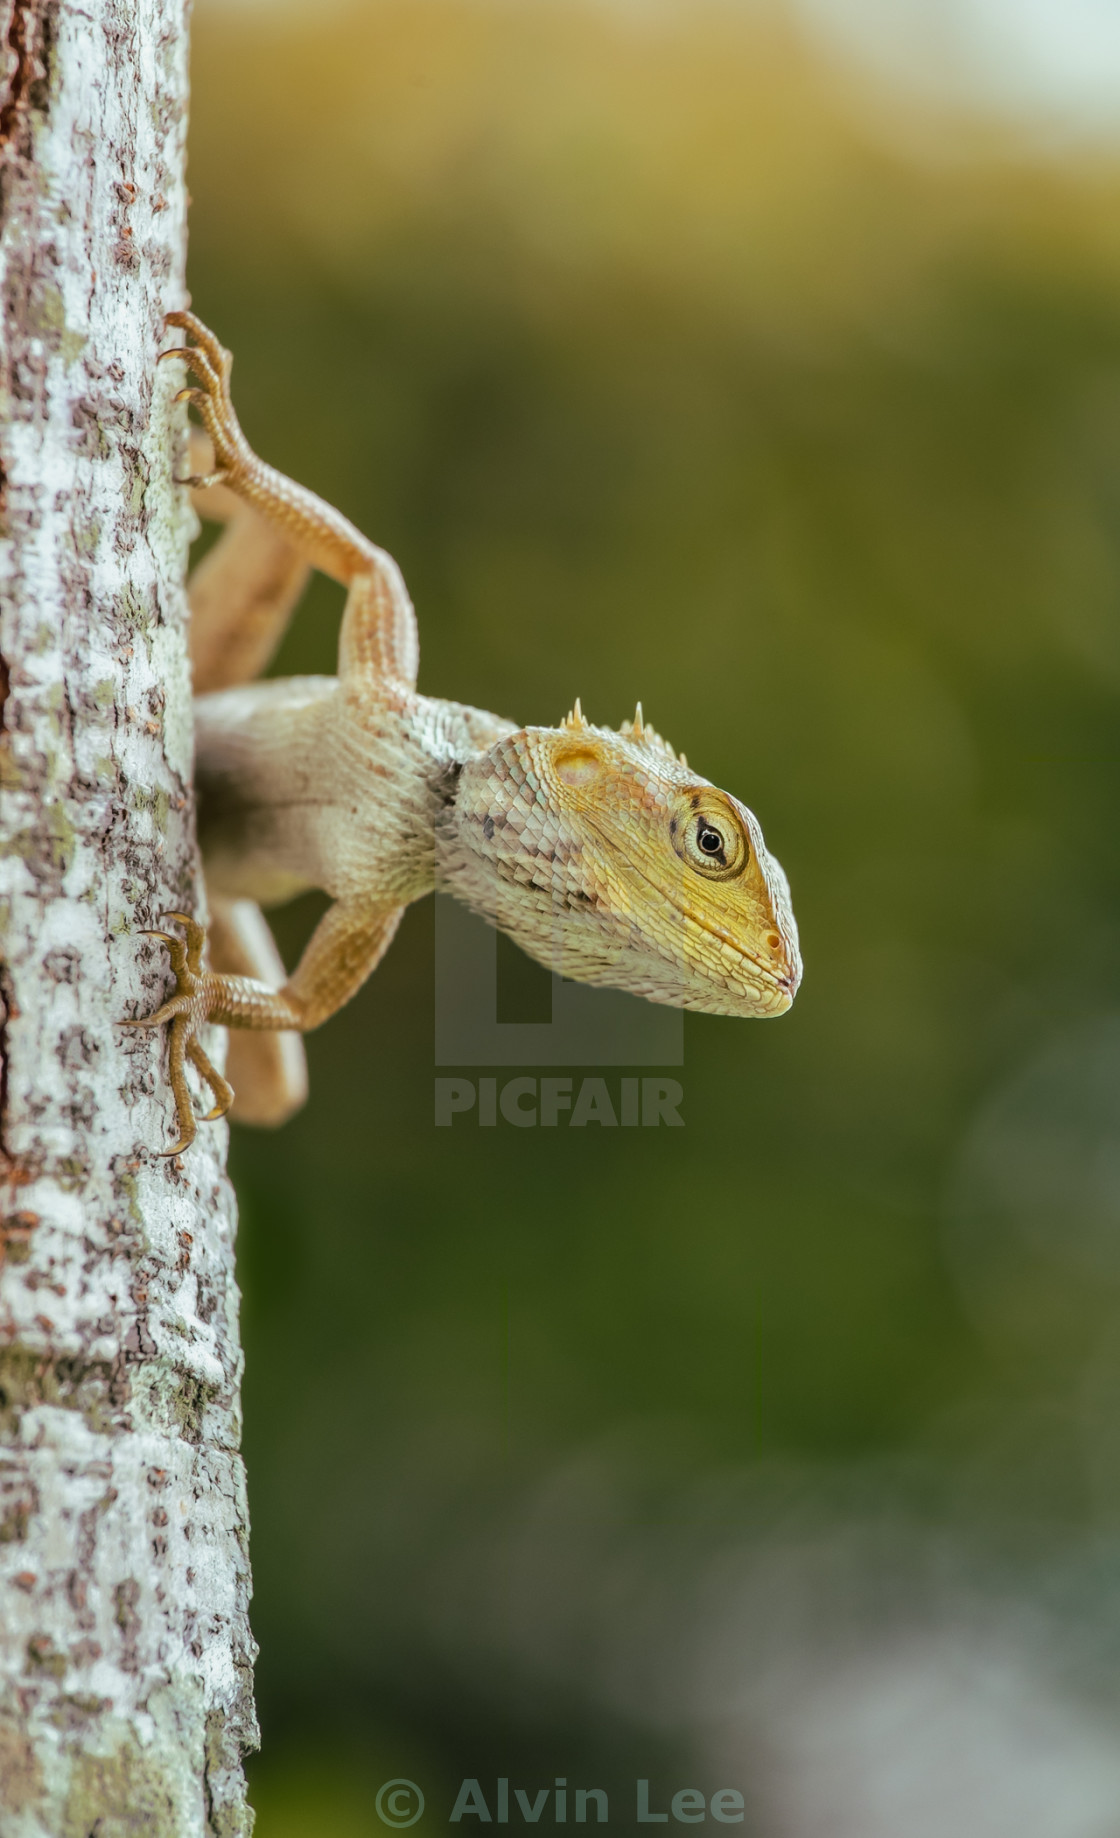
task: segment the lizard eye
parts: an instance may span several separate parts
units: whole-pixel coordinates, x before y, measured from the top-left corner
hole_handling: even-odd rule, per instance
[[[749,845],[741,826],[733,814],[719,803],[715,795],[703,799],[697,795],[689,800],[689,813],[683,824],[674,823],[670,828],[674,846],[691,867],[711,879],[730,879],[742,872],[749,858]]]

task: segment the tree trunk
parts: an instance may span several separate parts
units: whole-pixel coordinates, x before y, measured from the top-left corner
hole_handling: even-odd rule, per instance
[[[241,1753],[254,1739],[246,1509],[241,1459],[233,1197],[224,1175],[225,1126],[207,1126],[181,1162],[158,1159],[175,1127],[162,1034],[121,1030],[119,1019],[150,1012],[170,989],[164,947],[139,935],[169,910],[201,911],[191,788],[192,737],[183,580],[191,517],[172,472],[185,470],[185,412],[171,404],[182,366],[156,366],[165,310],[184,303],[186,22],[184,0],[0,0],[0,510],[0,691],[6,690],[0,746],[0,927],[6,1076],[0,1094],[0,1829],[6,1838],[247,1833]]]

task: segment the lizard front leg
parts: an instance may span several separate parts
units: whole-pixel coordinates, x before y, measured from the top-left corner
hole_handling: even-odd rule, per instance
[[[262,461],[251,449],[239,425],[228,388],[233,357],[198,318],[188,311],[167,314],[167,324],[185,330],[196,342],[164,351],[160,359],[180,357],[200,381],[181,390],[177,399],[190,401],[198,409],[213,446],[215,467],[207,474],[186,481],[198,490],[223,486],[276,526],[301,557],[350,589],[340,641],[340,677],[363,673],[414,689],[418,666],[418,642],[414,610],[397,563],[332,506]]]
[[[192,504],[202,518],[226,524],[223,534],[192,573],[188,585],[190,615],[188,637],[195,695],[199,695],[253,680],[263,672],[281,640],[310,573],[310,564],[277,526],[223,485],[192,491]],[[215,462],[210,441],[201,429],[191,428],[191,473],[205,477],[214,472]]]
[[[264,1032],[236,1029],[229,1032],[225,1073],[236,1094],[230,1113],[231,1120],[261,1127],[277,1128],[299,1110],[308,1098],[308,1076],[305,1050],[300,1034],[286,1030]],[[261,907],[249,899],[233,899],[209,890],[210,922],[208,933],[210,966],[217,972],[249,977],[275,987],[283,986],[287,973]]]
[[[257,1031],[292,1030],[304,1033],[317,1027],[350,1000],[371,973],[392,940],[403,909],[384,907],[364,898],[339,899],[322,918],[290,979],[276,991],[254,978],[206,970],[201,966],[206,929],[185,914],[168,914],[186,929],[186,943],[163,931],[148,932],[166,941],[176,982],[176,992],[151,1016],[123,1021],[122,1025],[139,1029],[169,1025],[170,1076],[179,1124],[179,1140],[163,1155],[176,1156],[193,1142],[197,1126],[185,1075],[185,1057],[190,1059],[214,1092],[215,1104],[202,1120],[207,1122],[225,1114],[234,1098],[232,1087],[212,1066],[198,1042],[196,1033],[207,1021]]]

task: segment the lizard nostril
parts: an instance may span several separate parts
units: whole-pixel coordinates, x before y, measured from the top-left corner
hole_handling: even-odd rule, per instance
[[[778,950],[781,944],[781,940],[778,934],[771,932],[767,938],[767,944],[772,951]]]

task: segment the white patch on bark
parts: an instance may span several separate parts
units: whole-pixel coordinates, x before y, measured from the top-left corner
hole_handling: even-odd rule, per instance
[[[225,1125],[206,1125],[181,1163],[157,1159],[175,1128],[162,1035],[120,1029],[118,1019],[150,1012],[170,990],[164,947],[138,934],[171,910],[201,911],[191,792],[191,721],[182,582],[192,519],[172,473],[186,468],[180,365],[156,367],[165,311],[184,302],[187,10],[177,0],[0,0],[0,652],[9,678],[0,744],[0,925],[7,1076],[0,1099],[0,1795],[4,1838],[247,1833],[240,1751],[254,1740],[245,1491],[241,1460],[234,1203],[224,1172]]]

